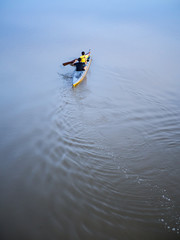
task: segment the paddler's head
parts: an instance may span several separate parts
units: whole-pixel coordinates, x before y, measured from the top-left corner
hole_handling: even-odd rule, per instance
[[[85,52],[83,50],[81,54],[84,55],[85,55]]]
[[[81,62],[81,58],[78,58],[78,62]]]

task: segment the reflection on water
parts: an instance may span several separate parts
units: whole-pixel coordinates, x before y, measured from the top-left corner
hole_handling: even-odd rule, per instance
[[[134,1],[130,7],[129,2],[113,0],[113,4],[106,3],[105,7],[94,1],[82,5],[79,10],[89,7],[89,13],[86,15],[88,22],[82,22],[75,4],[69,5],[55,1],[51,3],[20,2],[16,4],[2,1],[0,9],[1,13],[1,67],[0,136],[1,166],[0,183],[0,207],[1,239],[104,239],[178,239],[180,224],[180,193],[179,189],[180,173],[179,161],[180,153],[180,135],[179,60],[179,4],[175,1],[143,3],[139,0]],[[92,49],[92,64],[86,78],[78,87],[72,89],[72,75],[74,70],[71,66],[63,67],[60,63],[73,59],[79,55],[81,51]],[[77,28],[81,22],[82,29]],[[84,36],[87,41],[81,41]]]

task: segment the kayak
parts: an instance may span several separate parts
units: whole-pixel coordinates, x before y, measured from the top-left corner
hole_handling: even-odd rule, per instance
[[[92,59],[90,56],[90,58],[86,65],[87,66],[85,70],[86,71],[75,71],[73,77],[73,87],[76,87],[79,83],[83,81],[88,71],[91,64]]]

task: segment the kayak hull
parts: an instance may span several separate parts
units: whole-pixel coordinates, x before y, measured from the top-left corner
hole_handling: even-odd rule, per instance
[[[73,87],[75,87],[84,80],[85,77],[88,71],[91,64],[92,58],[90,57],[89,61],[86,66],[87,66],[85,71],[75,71],[73,77]]]

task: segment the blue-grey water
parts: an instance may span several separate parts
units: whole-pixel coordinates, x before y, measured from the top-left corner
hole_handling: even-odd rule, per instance
[[[79,1],[62,1],[58,0],[48,1],[21,1],[1,0],[0,5],[0,239],[5,240],[70,240],[82,240],[87,239],[110,240],[173,240],[180,239],[180,63],[180,2],[176,0],[144,0]],[[73,67],[69,66],[63,67],[62,63],[78,57],[83,50],[87,52],[90,48],[92,53],[92,64],[85,80],[75,88],[72,88]]]

